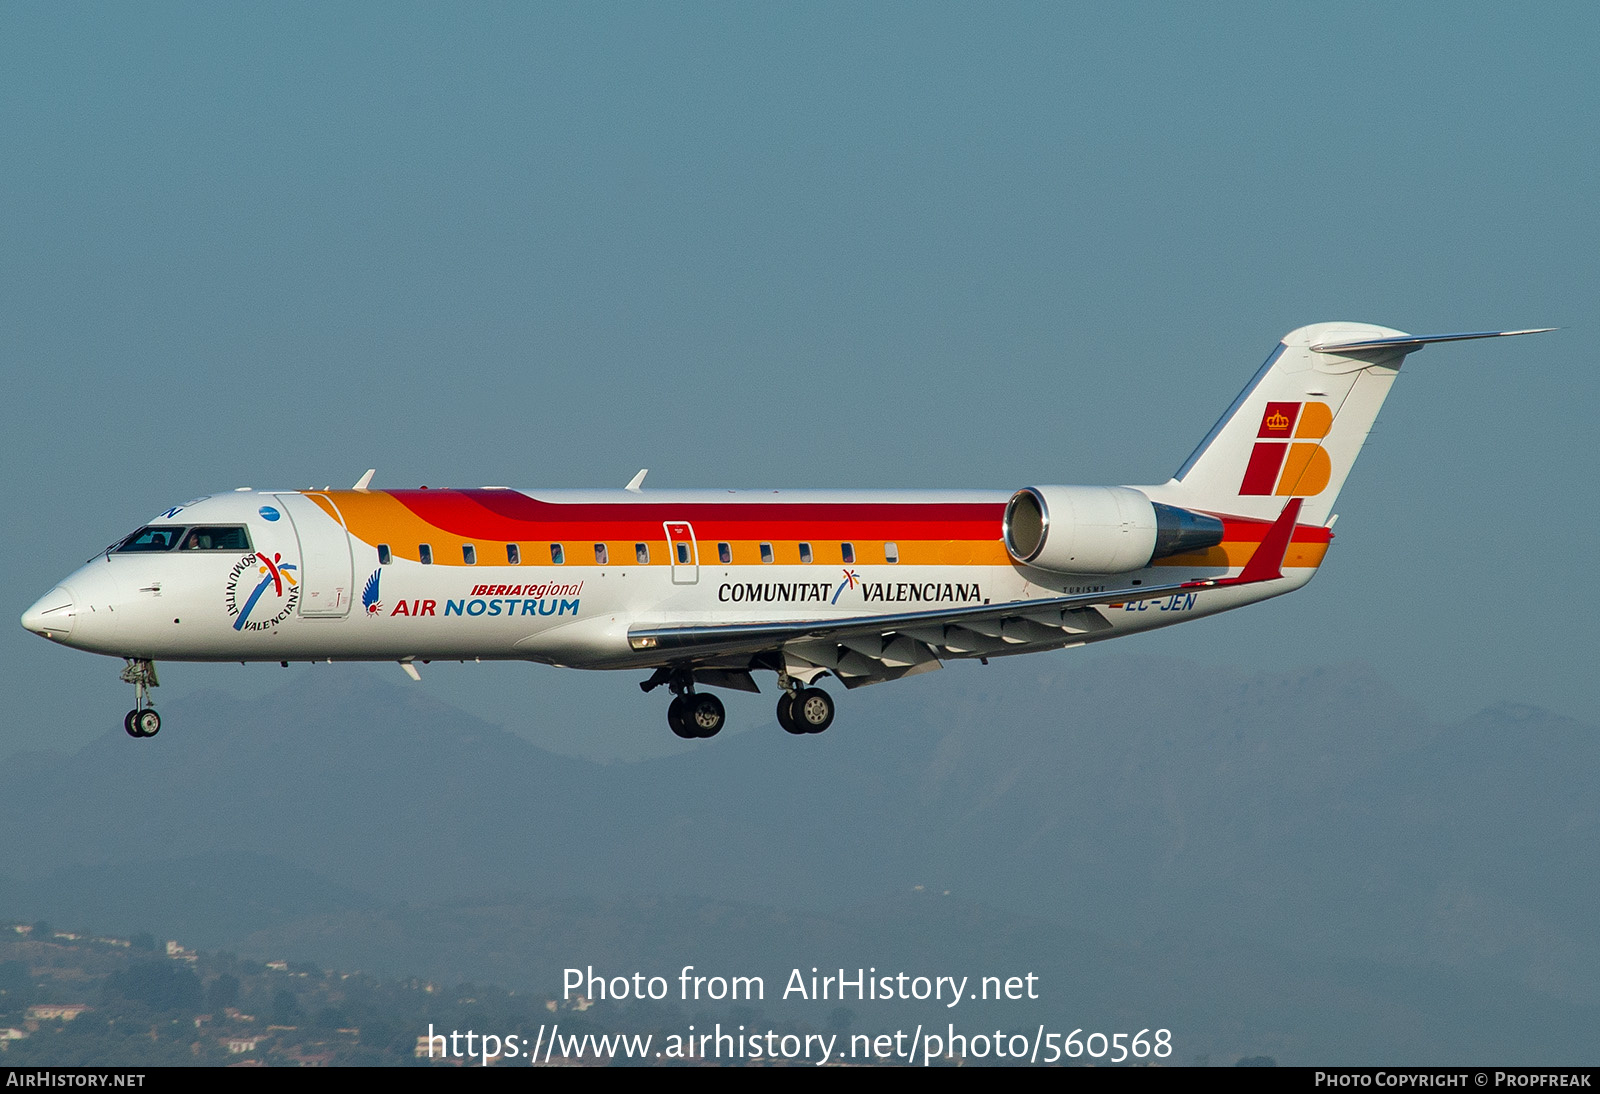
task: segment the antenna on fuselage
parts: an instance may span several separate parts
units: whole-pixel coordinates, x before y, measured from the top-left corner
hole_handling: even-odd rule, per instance
[[[629,482],[624,489],[628,491],[638,493],[642,492],[642,484],[644,479],[648,472],[647,467],[639,471]]]
[[[351,489],[358,490],[364,490],[368,489],[375,474],[375,469],[368,469],[365,473],[354,485]]]

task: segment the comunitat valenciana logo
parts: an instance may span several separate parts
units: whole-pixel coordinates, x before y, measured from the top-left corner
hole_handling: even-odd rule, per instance
[[[298,568],[293,564],[283,562],[281,554],[256,552],[242,557],[230,570],[225,589],[225,605],[229,615],[234,617],[233,628],[238,631],[265,631],[280,625],[295,609],[300,593],[294,573]]]
[[[1331,475],[1331,462],[1322,442],[1332,425],[1333,415],[1329,405],[1319,402],[1268,402],[1239,491],[1241,495],[1313,496],[1326,489]]]

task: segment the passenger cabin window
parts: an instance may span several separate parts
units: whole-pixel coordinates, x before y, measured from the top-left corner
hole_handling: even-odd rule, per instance
[[[774,562],[774,554],[772,544],[764,542],[760,544],[760,555],[762,563],[766,564],[770,564]]]
[[[855,561],[855,554],[853,544],[848,542],[841,543],[842,561],[846,564],[853,564]]]
[[[462,545],[463,562],[467,565],[476,565],[476,556],[475,545]]]
[[[185,530],[184,526],[147,526],[136,531],[128,536],[115,548],[115,552],[158,552],[170,550],[174,548]]]
[[[518,544],[505,544],[507,563],[511,565],[520,565],[520,549]]]
[[[594,546],[594,555],[596,564],[605,566],[608,562],[608,555],[607,546],[603,543],[596,543]]]
[[[556,565],[560,565],[564,564],[564,550],[562,544],[556,543],[550,544],[550,554],[552,563]]]
[[[888,564],[897,564],[899,560],[899,555],[897,543],[887,541],[884,545],[885,559]]]
[[[802,564],[811,564],[813,560],[812,548],[810,543],[803,542],[799,544],[800,560]]]
[[[250,543],[246,530],[243,526],[201,526],[192,529],[183,537],[180,550],[250,551]]]
[[[648,545],[644,543],[636,543],[635,547],[636,551],[636,560],[639,565],[649,565],[649,552]]]
[[[380,565],[389,565],[392,561],[392,553],[389,544],[378,544],[377,551],[378,560]]]
[[[432,564],[433,560],[431,545],[427,544],[419,544],[419,559],[421,564],[427,565]]]
[[[721,564],[728,565],[732,563],[732,554],[730,544],[725,542],[718,542],[718,557]]]

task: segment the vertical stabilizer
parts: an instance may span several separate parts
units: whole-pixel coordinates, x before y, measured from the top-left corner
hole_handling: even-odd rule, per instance
[[[1169,483],[1145,490],[1153,499],[1184,507],[1266,520],[1279,516],[1288,498],[1303,498],[1300,523],[1326,525],[1339,492],[1370,431],[1406,355],[1431,343],[1537,332],[1505,331],[1416,336],[1383,327],[1357,323],[1322,323],[1299,328],[1284,337],[1269,358]]]

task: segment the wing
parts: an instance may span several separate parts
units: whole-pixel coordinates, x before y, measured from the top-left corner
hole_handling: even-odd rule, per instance
[[[627,635],[634,651],[663,653],[663,661],[682,666],[705,666],[711,684],[730,671],[748,681],[744,667],[784,667],[796,661],[833,672],[849,688],[937,669],[945,659],[993,657],[1058,648],[1085,642],[1112,625],[1098,609],[1105,605],[1155,599],[1178,593],[1250,584],[1281,578],[1281,564],[1291,539],[1302,499],[1291,498],[1238,577],[1116,589],[1102,592],[902,613],[777,622],[632,626]],[[780,653],[782,664],[755,666],[749,659]]]

